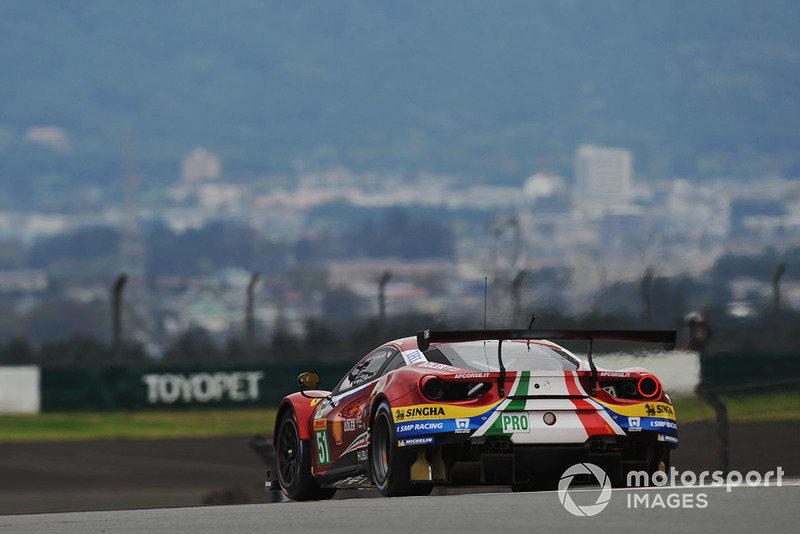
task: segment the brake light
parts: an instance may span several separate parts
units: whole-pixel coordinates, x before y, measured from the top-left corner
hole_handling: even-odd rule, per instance
[[[604,392],[617,399],[636,400],[654,400],[663,394],[663,386],[655,376],[648,373],[649,374],[638,374],[634,376],[617,379],[611,378],[598,383],[599,386]]]
[[[652,398],[658,395],[661,389],[660,384],[656,378],[650,375],[646,375],[641,377],[637,385],[637,389],[642,396],[646,398]]]

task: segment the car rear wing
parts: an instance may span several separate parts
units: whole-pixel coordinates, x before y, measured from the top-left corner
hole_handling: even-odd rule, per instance
[[[498,363],[501,375],[498,384],[500,396],[504,396],[504,388],[506,371],[502,359],[502,341],[511,340],[585,340],[589,342],[587,357],[592,373],[592,395],[596,394],[597,370],[592,358],[592,348],[594,340],[646,343],[662,343],[665,350],[672,350],[676,345],[677,334],[675,330],[541,330],[522,330],[504,329],[502,330],[469,330],[437,331],[425,330],[417,333],[417,344],[420,351],[425,352],[432,343],[451,343],[489,340],[498,341]]]
[[[425,330],[417,333],[417,343],[420,350],[424,352],[433,343],[450,343],[471,341],[492,340],[502,341],[509,340],[585,340],[592,341],[597,340],[631,342],[648,343],[662,343],[665,350],[670,350],[675,347],[677,334],[675,330],[546,330],[542,329],[528,330],[500,329],[502,330],[469,330],[437,331]]]

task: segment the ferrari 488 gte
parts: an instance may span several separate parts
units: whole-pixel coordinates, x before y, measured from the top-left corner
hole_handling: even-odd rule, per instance
[[[667,350],[675,346],[675,331],[539,330],[426,331],[384,344],[361,359],[331,391],[320,390],[319,375],[310,372],[300,375],[301,391],[285,397],[279,407],[273,437],[277,460],[277,482],[288,497],[297,500],[330,498],[337,488],[376,487],[384,496],[427,495],[434,485],[507,485],[516,490],[554,488],[565,469],[578,462],[590,462],[602,467],[614,483],[622,485],[629,470],[654,472],[669,467],[670,451],[678,445],[674,408],[657,377],[642,368],[599,370],[592,361],[592,342],[598,340],[662,343]],[[575,339],[589,341],[586,361],[551,340]]]

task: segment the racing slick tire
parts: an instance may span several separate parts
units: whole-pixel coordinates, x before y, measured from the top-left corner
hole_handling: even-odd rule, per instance
[[[391,497],[398,496],[427,495],[431,493],[433,485],[429,483],[412,483],[410,479],[410,468],[416,455],[416,450],[405,450],[398,447],[395,426],[390,406],[385,402],[381,402],[378,407],[371,428],[369,456],[373,482],[382,495]]]
[[[280,485],[284,493],[288,498],[298,501],[330,499],[334,495],[336,490],[332,488],[322,488],[312,475],[311,450],[310,442],[299,439],[297,418],[293,409],[288,409],[281,419],[276,440],[276,453],[278,477]]]

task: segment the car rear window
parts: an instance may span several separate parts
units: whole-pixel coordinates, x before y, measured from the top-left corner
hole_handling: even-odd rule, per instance
[[[503,365],[507,371],[564,371],[577,370],[580,362],[575,356],[563,349],[534,341],[504,341],[502,347],[502,353]],[[498,342],[491,340],[436,345],[430,348],[425,354],[427,360],[481,372],[498,372]]]

